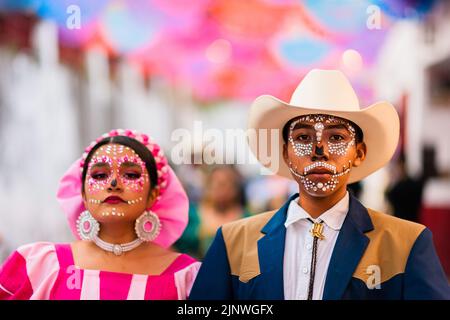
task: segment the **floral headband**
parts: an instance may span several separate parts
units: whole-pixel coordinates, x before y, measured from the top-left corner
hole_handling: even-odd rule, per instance
[[[102,140],[109,137],[122,136],[132,138],[143,144],[152,154],[156,163],[157,173],[157,187],[160,193],[149,209],[156,213],[161,221],[163,226],[159,235],[154,242],[164,247],[168,247],[174,243],[182,234],[188,222],[188,199],[184,189],[170,166],[160,146],[151,138],[134,130],[130,130],[116,129],[104,134],[91,143],[85,150],[81,158],[76,161],[63,176],[60,182],[57,194],[57,198],[63,210],[66,214],[73,234],[78,238],[78,234],[76,228],[76,221],[81,213],[85,210],[84,204],[81,192],[82,179],[81,174],[87,157],[92,148]]]

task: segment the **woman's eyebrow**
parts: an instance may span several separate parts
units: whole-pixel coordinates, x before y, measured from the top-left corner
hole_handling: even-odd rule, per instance
[[[121,167],[135,167],[139,168],[141,167],[137,164],[133,162],[127,161],[125,163],[124,161],[121,165]]]
[[[98,168],[109,168],[109,164],[105,162],[100,162],[93,164],[91,167],[91,169]]]

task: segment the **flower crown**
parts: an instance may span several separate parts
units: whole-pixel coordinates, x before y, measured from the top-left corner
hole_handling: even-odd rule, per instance
[[[80,172],[82,172],[87,157],[90,151],[102,140],[109,137],[122,136],[132,138],[143,144],[151,153],[154,158],[156,164],[157,174],[157,184],[156,188],[159,190],[159,194],[157,200],[159,200],[162,194],[167,187],[168,181],[169,171],[167,158],[165,156],[163,151],[157,143],[150,137],[144,134],[139,133],[135,130],[116,129],[104,134],[91,143],[85,150],[82,156],[80,163]]]

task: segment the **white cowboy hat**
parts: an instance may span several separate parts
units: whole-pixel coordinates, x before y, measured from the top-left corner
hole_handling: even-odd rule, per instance
[[[397,147],[399,136],[399,117],[393,105],[387,102],[378,102],[364,109],[360,108],[358,99],[349,81],[342,72],[335,70],[324,70],[312,69],[304,78],[294,92],[289,103],[284,102],[270,95],[263,95],[255,99],[251,106],[248,125],[249,129],[256,129],[256,135],[250,136],[249,141],[250,148],[257,159],[274,173],[292,179],[288,166],[284,162],[282,154],[284,142],[281,131],[288,121],[298,116],[310,114],[327,114],[343,118],[352,121],[362,129],[367,150],[366,158],[360,166],[351,168],[349,183],[359,181],[385,165],[392,157]],[[271,139],[264,138],[262,142],[264,151],[260,152],[260,134],[258,134],[260,129],[267,129],[268,133],[273,129],[278,129],[279,139],[277,149],[272,152],[270,144]],[[273,168],[273,156],[277,156],[278,165]],[[271,161],[265,161],[268,157]]]

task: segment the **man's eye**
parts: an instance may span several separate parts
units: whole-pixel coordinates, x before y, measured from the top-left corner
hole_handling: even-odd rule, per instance
[[[125,173],[124,176],[126,179],[133,180],[139,179],[141,175],[140,173],[130,172],[129,173]]]
[[[296,140],[303,142],[306,142],[310,140],[310,136],[305,134],[304,134],[297,136]]]
[[[91,177],[96,180],[103,180],[107,178],[109,176],[105,173],[95,173],[91,174]]]
[[[337,142],[344,140],[344,137],[340,135],[333,135],[330,137],[330,141]]]

